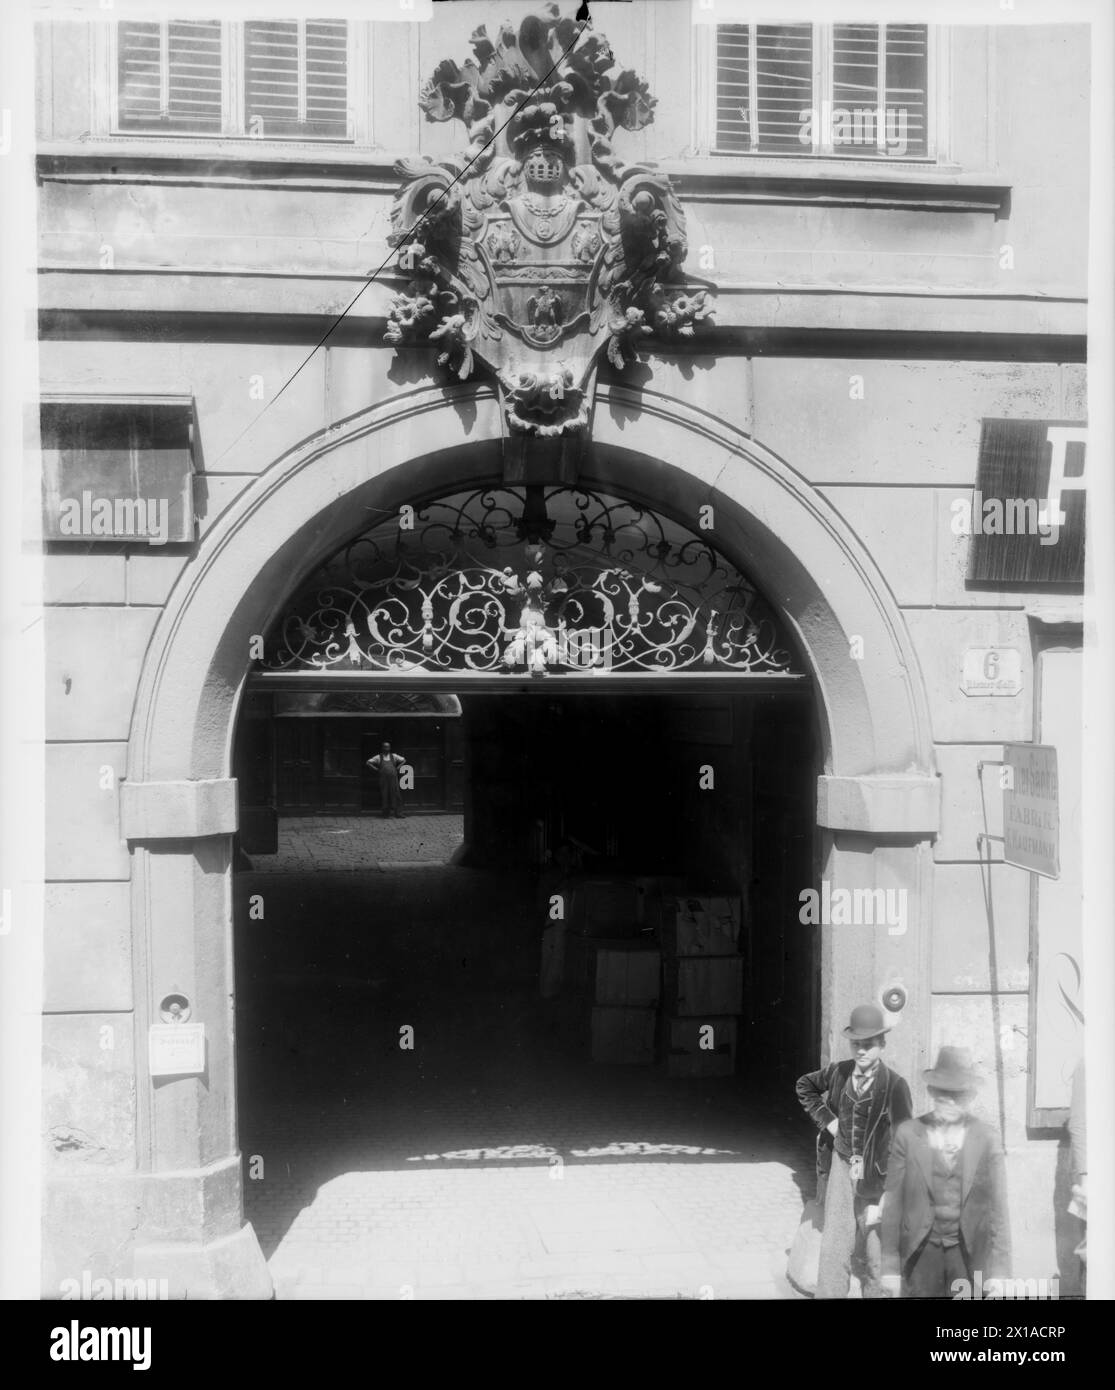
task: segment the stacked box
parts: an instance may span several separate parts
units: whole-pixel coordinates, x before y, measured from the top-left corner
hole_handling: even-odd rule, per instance
[[[600,941],[595,943],[595,1004],[656,1009],[661,995],[661,954],[655,947],[638,943]]]
[[[666,1013],[663,1022],[663,1047],[669,1076],[690,1078],[732,1075],[735,1071],[740,1018],[743,1008],[743,959],[739,952],[741,912],[739,896],[682,892],[663,897],[661,934],[664,953],[663,996]]]
[[[681,956],[701,955],[722,956],[735,954],[738,950],[740,927],[740,901],[738,897],[724,896],[694,896],[668,895],[662,901],[662,938],[665,949],[672,955]]]
[[[571,882],[572,894],[568,909],[570,929],[588,937],[620,938],[637,936],[641,931],[642,898],[635,880],[631,878],[586,877]]]
[[[739,1020],[735,1017],[710,1017],[706,1018],[673,1018],[668,1020],[666,1043],[667,1074],[672,1077],[690,1078],[731,1075],[735,1072]]]
[[[661,993],[661,954],[653,945],[622,940],[605,939],[586,942],[586,985],[591,986],[593,1002],[591,1021],[592,1057],[595,1062],[649,1065],[654,1063],[659,1001]]]
[[[739,955],[714,957],[677,957],[668,959],[665,971],[665,998],[673,1013],[680,1017],[715,1016],[739,1016],[742,1011],[743,985],[743,959]]]

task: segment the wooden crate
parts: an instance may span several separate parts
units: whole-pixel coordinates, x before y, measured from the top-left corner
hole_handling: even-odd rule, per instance
[[[681,894],[665,896],[662,903],[662,938],[664,949],[673,955],[684,956],[696,955],[721,956],[734,954],[738,949],[740,926],[740,900],[738,896],[723,896]]]
[[[655,1059],[656,1010],[651,1008],[625,1008],[598,1005],[593,1008],[591,1023],[592,1061],[600,1063],[639,1065],[652,1065]]]
[[[637,936],[641,930],[642,898],[634,877],[586,877],[575,881],[569,923],[571,929],[590,937],[616,938]]]
[[[735,1073],[739,1030],[737,1017],[710,1016],[699,1018],[667,1017],[664,1029],[667,1076],[685,1078],[724,1076]]]
[[[600,1005],[623,1006],[637,1008],[656,1008],[661,996],[661,953],[653,946],[623,941],[598,941],[593,943],[595,947],[595,1003]]]
[[[665,986],[663,1000],[668,1012],[682,1017],[739,1015],[742,1011],[743,987],[743,958],[738,955],[720,957],[686,956],[668,959],[664,973]]]

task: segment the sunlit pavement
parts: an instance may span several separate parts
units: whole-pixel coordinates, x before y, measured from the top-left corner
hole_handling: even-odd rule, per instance
[[[448,863],[463,841],[462,817],[458,815],[407,815],[402,818],[328,816],[284,817],[279,820],[278,854],[252,856],[253,869],[267,873],[303,873],[311,871],[366,871],[395,867],[405,864]]]
[[[245,1137],[245,1154],[264,1158],[263,1178],[246,1184],[248,1213],[269,1256],[279,1297],[482,1298],[653,1294],[695,1297],[771,1297],[789,1293],[781,1276],[803,1202],[798,1181],[809,1179],[810,1148],[747,1113],[727,1082],[679,1082],[608,1067],[577,1075],[507,1074],[423,1080],[417,1057],[406,1058],[414,1074],[371,1098],[330,1098],[279,1111]]]
[[[526,881],[461,869],[400,870],[240,876],[241,979],[238,983],[241,1136],[246,1214],[268,1255],[278,1298],[511,1299],[636,1297],[733,1298],[797,1297],[783,1279],[787,1251],[813,1180],[812,1132],[791,1093],[762,1101],[738,1077],[699,1081],[669,1079],[660,1068],[597,1065],[589,1060],[568,1004],[539,1000],[535,976],[538,936]],[[243,907],[249,893],[263,895],[268,915],[244,938]],[[399,1047],[402,1028],[414,1028],[414,1049]]]

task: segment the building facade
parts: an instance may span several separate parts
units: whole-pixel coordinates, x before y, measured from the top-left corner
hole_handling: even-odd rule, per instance
[[[890,1059],[916,1079],[944,1042],[969,1047],[988,1081],[980,1100],[1007,1144],[1018,1275],[1056,1273],[1065,1109],[1080,1041],[1079,844],[1089,44],[1085,27],[694,23],[685,4],[594,4],[596,47],[516,146],[496,122],[578,36],[569,16],[508,4],[504,37],[484,3],[437,7],[433,23],[66,20],[37,28],[47,794],[44,1294],[69,1277],[167,1275],[188,1296],[269,1296],[268,1271],[243,1211],[235,1084],[232,875],[243,809],[369,808],[356,768],[394,690],[464,702],[463,732],[443,730],[435,801],[462,809],[476,843],[530,846],[572,832],[620,841],[638,799],[640,751],[621,742],[624,701],[652,694],[676,700],[654,728],[692,794],[679,820],[738,885],[758,862],[779,865],[746,907],[757,965],[766,939],[796,976],[786,992],[758,989],[752,1019],[835,1058],[850,1008],[870,998],[891,1011]],[[314,573],[332,564],[357,600],[397,566],[376,526],[399,538],[449,498],[477,535],[541,545],[527,512],[543,494],[560,538],[570,489],[694,536],[769,612],[785,661],[715,647],[704,607],[709,659],[623,665],[613,617],[563,627],[518,616],[494,664],[458,654],[440,674],[429,655],[444,609],[407,610],[385,646],[408,662],[344,655],[344,622],[298,658],[289,632],[323,622]],[[553,769],[585,746],[524,709],[536,690],[575,703],[592,683],[610,701],[618,799],[551,826]],[[204,1030],[203,1070],[157,1075],[155,1030],[180,999]],[[1060,844],[1002,823],[1015,773],[1040,809],[1055,797],[1037,746],[1055,749]],[[488,329],[459,292],[472,258],[494,296]],[[471,572],[422,533],[422,579]],[[502,489],[521,509],[494,521],[467,500]],[[710,580],[673,570],[671,592],[708,596]],[[381,547],[366,576],[348,553],[358,538]],[[696,793],[703,767],[714,765],[724,806]],[[489,185],[464,170],[491,135]],[[901,902],[894,915],[856,920],[856,903]],[[505,553],[490,568],[531,589]],[[469,240],[482,192],[487,242]],[[778,849],[805,823],[804,852]],[[812,890],[821,921],[797,911]],[[471,202],[444,198],[455,177]]]

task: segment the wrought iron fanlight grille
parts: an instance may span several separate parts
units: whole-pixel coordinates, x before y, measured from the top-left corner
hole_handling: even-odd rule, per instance
[[[751,582],[706,540],[646,507],[578,487],[545,488],[492,487],[440,499],[399,515],[352,540],[311,576],[270,632],[257,668],[265,672],[361,672],[404,675],[436,673],[613,673],[732,672],[758,676],[802,674],[771,610]]]

